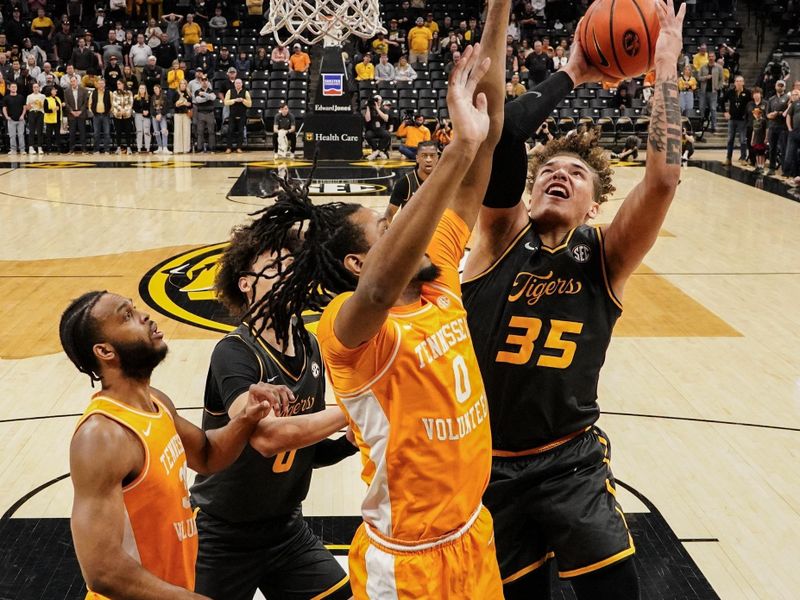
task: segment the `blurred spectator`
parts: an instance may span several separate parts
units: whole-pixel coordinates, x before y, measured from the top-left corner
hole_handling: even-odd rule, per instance
[[[48,15],[46,15],[44,8],[37,9],[37,16],[32,20],[30,28],[32,39],[36,45],[48,51],[51,49],[51,37],[55,31],[55,25]]]
[[[252,67],[253,71],[265,71],[269,70],[270,64],[270,58],[267,54],[266,48],[259,46],[256,51],[256,55],[253,59]]]
[[[270,59],[272,63],[288,62],[290,58],[289,50],[286,46],[279,44],[272,50],[271,54]]]
[[[57,64],[67,64],[70,60],[73,48],[75,44],[75,40],[71,30],[71,25],[69,21],[61,22],[61,28],[58,32],[54,34],[53,41],[53,45],[54,57]]]
[[[208,51],[206,43],[201,41],[196,44],[196,51],[191,60],[192,69],[202,68],[205,73],[213,73],[216,69],[216,60],[214,55]]]
[[[169,70],[167,72],[167,87],[172,90],[177,90],[181,80],[185,79],[185,73],[180,67],[180,62],[176,59],[172,63]],[[196,78],[198,73],[202,78],[203,74],[202,69],[198,69],[196,72]]]
[[[525,2],[517,5],[517,20],[519,24],[522,38],[525,39],[533,39],[533,32],[538,23],[537,16],[530,1]]]
[[[534,42],[533,51],[526,59],[526,66],[528,73],[528,78],[532,85],[536,85],[544,81],[549,76],[550,72],[551,61],[544,51],[542,42],[538,40]]]
[[[509,45],[506,48],[505,65],[505,69],[506,73],[510,73],[519,72],[519,63],[517,58],[514,53],[514,47]],[[447,73],[449,76],[449,71]]]
[[[216,123],[214,113],[214,104],[216,96],[211,88],[207,77],[203,76],[201,83],[201,87],[193,93],[194,114],[193,118],[196,132],[195,149],[198,152],[205,152],[206,132],[208,137],[208,149],[211,153],[216,151]]]
[[[383,54],[388,54],[389,48],[389,44],[382,32],[378,32],[376,39],[372,41],[371,45],[371,49],[373,53],[379,56]]]
[[[414,81],[417,77],[417,73],[411,66],[405,56],[401,56],[395,70],[395,81]]]
[[[192,99],[188,91],[187,82],[182,79],[176,92],[174,106],[174,127],[173,148],[175,154],[187,153],[191,151],[191,119],[189,115],[192,107]]]
[[[760,109],[762,118],[764,119],[764,144],[766,144],[766,123],[767,103],[763,96],[761,88],[757,86],[752,88],[751,92],[752,100],[747,104],[746,111],[746,115],[747,125],[746,123],[748,146],[748,158],[751,164],[755,164],[752,143],[752,139],[754,127],[753,114],[756,108]]]
[[[567,65],[568,61],[564,48],[560,46],[557,46],[554,51],[554,55],[552,59],[553,64],[552,69],[552,73],[562,69]]]
[[[2,111],[6,121],[8,135],[10,142],[10,149],[8,154],[25,153],[25,116],[27,111],[26,104],[26,98],[19,94],[17,83],[12,81],[7,86],[7,92],[3,99]]]
[[[772,59],[766,66],[763,76],[763,85],[769,95],[775,90],[775,83],[779,80],[789,81],[790,67],[787,61],[783,59],[783,54],[778,51],[773,54]]]
[[[112,102],[110,93],[106,88],[104,79],[98,79],[96,85],[96,90],[91,94],[89,108],[93,116],[94,148],[95,154],[99,154],[106,151],[111,152],[110,118],[112,106]]]
[[[691,116],[694,105],[694,94],[697,89],[697,81],[693,75],[691,67],[687,65],[684,67],[682,75],[678,80],[679,98],[681,114],[685,116]]]
[[[236,68],[238,72],[246,74],[250,72],[251,68],[251,61],[246,51],[241,49],[238,56],[235,60],[233,66]]]
[[[469,44],[473,44],[480,41],[481,34],[481,30],[476,18],[474,17],[470,17],[468,23],[468,27],[463,37],[465,43]]]
[[[63,113],[63,104],[61,100],[58,96],[59,87],[54,85],[47,88],[48,93],[44,103],[45,146],[45,152],[59,153],[61,151],[60,144],[60,136]]]
[[[279,109],[273,123],[273,134],[272,138],[273,144],[273,150],[276,157],[290,157],[294,156],[296,149],[296,122],[294,117],[286,104],[282,104]],[[282,150],[283,145],[279,139],[285,137],[286,141],[285,145],[286,151]]]
[[[777,169],[777,164],[782,161],[788,131],[786,118],[784,114],[788,108],[790,97],[786,90],[786,83],[782,80],[777,80],[775,87],[775,94],[769,98],[767,106],[766,117],[769,125],[768,130],[768,136],[769,158],[770,162],[768,175],[774,173]]]
[[[448,35],[441,39],[439,46],[440,53],[448,52],[452,55],[453,51],[461,51],[463,47],[463,41],[459,39],[456,33],[452,32]]]
[[[133,95],[131,91],[127,89],[123,81],[118,81],[116,90],[111,94],[112,108],[111,114],[114,120],[114,128],[117,148],[116,153],[121,154],[124,148],[125,154],[132,154],[131,150],[133,129]]]
[[[736,48],[729,47],[727,44],[723,43],[719,47],[719,51],[718,55],[724,59],[726,65],[734,75],[739,73],[740,56]]]
[[[209,21],[209,27],[214,30],[218,32],[228,27],[227,19],[223,16],[222,11],[222,7],[218,5],[215,9],[214,15]]]
[[[510,16],[509,24],[507,27],[507,36],[511,37],[514,42],[519,42],[521,38],[520,29],[517,20],[516,14],[512,12]]]
[[[85,38],[78,38],[77,43],[77,48],[73,49],[71,57],[71,62],[74,67],[77,74],[82,77],[89,69],[94,67],[96,60],[94,52],[86,46]]]
[[[723,72],[722,67],[716,64],[715,54],[708,54],[707,59],[707,63],[700,68],[697,80],[700,87],[699,94],[699,109],[701,114],[701,118],[705,119],[705,111],[707,107],[710,112],[710,130],[713,134],[716,130],[717,120],[717,107],[718,93],[722,89],[723,81]]]
[[[709,55],[707,51],[707,45],[703,42],[698,48],[698,52],[693,56],[692,61],[692,65],[695,72],[699,72],[703,66],[705,66],[709,61]]]
[[[639,152],[639,138],[635,135],[630,135],[625,138],[623,149],[618,153],[612,152],[610,156],[613,159],[621,161],[629,160],[637,160]]]
[[[180,27],[180,23],[183,19],[182,15],[171,13],[160,17],[166,24],[166,28],[167,42],[175,48],[176,52],[178,51],[181,38]],[[163,37],[162,39],[162,45],[163,43]]]
[[[106,81],[107,86],[111,89],[116,89],[116,81],[123,78],[123,73],[122,68],[118,65],[117,55],[112,55],[109,59],[108,65],[105,70],[103,76]]]
[[[200,25],[194,21],[194,15],[190,13],[186,15],[186,21],[181,29],[182,42],[184,46],[184,56],[187,58],[192,58],[194,53],[194,45],[200,42],[200,40],[202,31]]]
[[[686,165],[694,152],[694,147],[695,139],[684,126],[682,129],[681,147],[682,161],[682,165]]]
[[[743,76],[736,76],[733,89],[729,90],[725,98],[725,116],[728,121],[728,132],[727,151],[725,164],[730,166],[732,157],[735,139],[738,138],[740,147],[740,163],[748,164],[746,158],[747,146],[746,128],[747,118],[747,106],[751,99],[751,94],[744,86],[744,80]]]
[[[424,26],[430,30],[433,35],[433,33],[440,34],[440,29],[438,23],[434,19],[433,13],[429,12],[425,15]]]
[[[133,98],[132,108],[136,135],[136,145],[137,153],[145,152],[149,153],[151,146],[151,129],[150,106],[150,97],[147,88],[144,84],[140,84],[137,93]]]
[[[234,62],[233,58],[230,53],[229,49],[225,46],[221,47],[219,52],[219,56],[216,62],[216,69],[222,71],[228,71],[226,70],[234,66]]]
[[[461,58],[461,52],[455,51],[452,56],[449,62],[445,65],[444,69],[445,75],[449,77],[452,71]]]
[[[750,140],[750,147],[752,155],[751,160],[755,159],[756,168],[758,172],[763,172],[766,156],[766,132],[767,122],[764,113],[760,107],[756,106],[749,115],[752,133]]]
[[[157,143],[157,148],[155,153],[162,154],[172,154],[168,147],[167,104],[167,99],[160,85],[156,85],[150,97],[150,111],[152,130]]]
[[[73,155],[76,150],[75,140],[76,134],[80,135],[80,143],[81,149],[85,154],[88,150],[86,144],[86,119],[88,118],[89,102],[89,95],[86,89],[80,86],[77,75],[74,74],[70,76],[68,87],[64,93],[64,100],[66,115],[68,119],[69,139],[69,153]]]
[[[37,150],[40,155],[44,153],[44,108],[45,96],[41,93],[39,83],[33,83],[31,92],[26,99],[27,120],[29,135],[29,154],[35,154]]]
[[[26,61],[26,65],[28,76],[38,81],[39,74],[41,73],[41,69],[36,63],[35,57],[32,55],[28,55]]]
[[[395,68],[389,61],[388,54],[381,54],[378,65],[375,68],[375,79],[379,81],[393,81],[395,78]]]
[[[416,26],[411,29],[408,34],[409,54],[409,62],[414,63],[418,62],[425,64],[428,62],[428,54],[431,49],[431,45],[433,37],[430,29],[423,26],[424,20],[420,17],[416,19]]]
[[[784,156],[784,162],[782,168],[782,172],[785,177],[795,177],[800,175],[800,163],[798,159],[798,152],[800,152],[800,90],[792,89],[790,96],[790,101],[786,113],[786,122],[788,131],[787,140]]]
[[[526,93],[527,91],[526,87],[520,82],[520,77],[518,73],[514,73],[511,78],[510,82],[512,87],[511,89],[512,95],[515,98],[522,95]]]
[[[389,45],[389,58],[392,63],[396,62],[404,52],[404,47],[407,36],[405,32],[399,29],[398,20],[394,18],[390,20],[387,36],[387,42]]]
[[[508,103],[509,102],[513,100],[515,98],[513,92],[513,86],[510,81],[505,84],[505,95],[504,102]]]
[[[621,111],[626,108],[630,108],[632,105],[632,97],[628,93],[628,89],[626,86],[620,85],[617,89],[615,96],[609,100],[609,108],[615,108]]]
[[[425,120],[423,116],[418,114],[412,118],[410,115],[405,118],[398,129],[397,133],[398,137],[405,138],[404,143],[400,145],[398,151],[406,157],[413,160],[416,156],[417,148],[421,141],[431,141],[431,133],[424,123]]]
[[[224,104],[229,107],[228,144],[226,151],[229,154],[234,148],[239,154],[243,151],[242,147],[243,141],[244,128],[246,124],[247,110],[252,106],[252,102],[249,92],[244,89],[242,80],[237,78],[234,83],[234,89],[227,91],[224,100]]]
[[[309,55],[303,51],[300,44],[295,44],[293,47],[293,53],[289,60],[289,65],[291,70],[297,72],[307,72],[310,66],[311,62]]]
[[[139,81],[138,77],[135,74],[130,66],[126,65],[123,68],[123,79],[125,83],[126,88],[133,93],[134,90],[138,89]]]
[[[155,18],[151,18],[148,23],[148,26],[145,31],[145,39],[147,44],[153,50],[162,44],[161,37],[164,32],[163,32]]]
[[[362,62],[358,63],[355,67],[356,76],[356,80],[362,81],[375,79],[375,68],[371,61],[371,56],[369,53],[365,53],[362,58]]]
[[[444,36],[444,37],[448,36],[454,29],[452,21],[452,17],[446,14],[443,19],[441,27],[439,29],[440,36]]]
[[[382,99],[380,95],[375,95],[369,99],[362,113],[364,120],[365,139],[372,150],[366,159],[371,160],[378,158],[388,159],[388,154],[391,143],[391,135],[388,130],[390,119],[389,114],[382,109]]]
[[[136,44],[132,31],[126,31],[123,39],[117,38],[118,42],[121,44],[122,48],[123,59],[122,66],[132,66],[130,52]],[[90,46],[90,43],[87,39],[87,46]]]
[[[119,67],[123,64],[122,45],[117,42],[116,34],[115,30],[109,30],[107,39],[102,48],[102,58],[105,65],[109,63],[111,56],[117,57]]]
[[[188,89],[191,96],[193,97],[195,92],[201,87],[203,79],[208,75],[204,73],[202,69],[197,69],[195,72],[195,77],[188,82]],[[174,88],[170,82],[169,88],[177,91],[180,81],[186,77],[179,77],[175,76],[175,83]],[[175,64],[179,64],[176,60]],[[170,81],[169,77],[167,81]]]
[[[150,46],[145,43],[145,38],[143,34],[138,34],[136,38],[136,43],[131,48],[129,53],[130,59],[130,63],[139,79],[141,79],[143,69],[147,63],[148,59],[152,54],[152,50]]]
[[[443,150],[452,140],[453,135],[452,124],[448,119],[440,119],[437,123],[432,139],[436,141],[440,150]],[[419,159],[419,151],[417,156]]]
[[[21,47],[24,37],[28,34],[28,29],[22,18],[20,10],[18,6],[13,6],[11,18],[5,23],[5,33],[7,34],[8,44],[12,46],[16,45]]]
[[[169,43],[167,33],[162,33],[160,37],[161,41],[160,45],[155,48],[153,52],[156,57],[156,61],[159,67],[165,69],[169,68],[174,60],[176,60],[178,55],[174,44]]]
[[[33,57],[36,65],[41,66],[47,59],[47,54],[42,48],[32,42],[30,38],[24,38],[21,50],[21,58],[24,64],[27,64],[29,57]]]
[[[5,79],[10,79],[12,71],[12,66],[8,59],[8,55],[4,52],[0,52],[0,71]]]
[[[156,63],[156,56],[149,56],[146,65],[142,71],[139,81],[140,84],[145,84],[149,93],[151,93],[155,84],[164,85],[164,75],[163,71]]]

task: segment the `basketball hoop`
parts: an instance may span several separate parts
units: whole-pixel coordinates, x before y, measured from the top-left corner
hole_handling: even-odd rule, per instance
[[[277,43],[286,46],[297,40],[312,46],[325,38],[327,46],[333,42],[342,42],[351,35],[364,39],[374,37],[378,32],[387,33],[380,23],[380,13],[379,0],[274,0],[270,2],[267,22],[260,32],[262,36],[272,33]]]

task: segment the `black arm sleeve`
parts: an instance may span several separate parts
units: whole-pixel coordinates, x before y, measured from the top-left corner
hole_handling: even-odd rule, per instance
[[[246,345],[241,339],[234,337],[226,337],[218,343],[212,354],[206,388],[206,408],[214,412],[228,411],[234,400],[252,385],[259,382],[261,378],[261,368],[258,360],[253,350]]]
[[[524,191],[528,168],[525,141],[532,136],[565,96],[573,90],[573,81],[564,71],[559,71],[529,91],[505,105],[503,132],[494,152],[491,176],[483,204],[492,208],[509,208],[518,204]]]
[[[326,439],[319,442],[314,446],[315,451],[313,463],[313,468],[319,468],[333,465],[358,452],[357,448],[347,440],[346,436],[342,436],[334,440],[330,439]]]
[[[410,187],[409,182],[409,176],[405,175],[397,183],[392,190],[389,202],[393,206],[401,207],[405,205],[409,198],[409,191]]]

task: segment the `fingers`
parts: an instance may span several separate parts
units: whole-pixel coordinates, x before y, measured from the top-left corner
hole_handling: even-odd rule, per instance
[[[684,20],[686,12],[686,6],[687,6],[684,2],[679,9],[679,10],[677,14],[677,20],[682,29],[682,27]]]
[[[475,101],[475,106],[477,110],[483,114],[487,114],[488,109],[488,105],[487,98],[485,93],[481,92],[476,96]]]

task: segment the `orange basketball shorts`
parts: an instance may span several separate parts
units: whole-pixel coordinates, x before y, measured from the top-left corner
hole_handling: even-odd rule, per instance
[[[495,550],[492,518],[487,509],[481,506],[461,530],[426,543],[410,544],[384,538],[362,523],[354,537],[349,554],[349,567],[351,586],[355,600],[433,600],[473,598],[483,600],[503,600],[502,585]]]

